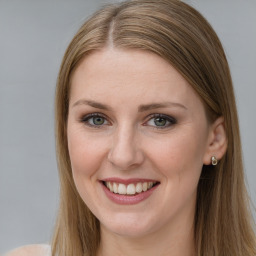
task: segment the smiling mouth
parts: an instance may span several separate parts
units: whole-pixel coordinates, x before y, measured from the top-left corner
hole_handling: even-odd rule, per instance
[[[127,184],[120,183],[109,181],[102,181],[103,185],[111,192],[115,194],[131,196],[133,196],[144,193],[144,192],[148,191],[154,187],[160,184],[160,182],[155,181],[154,183],[153,181],[147,182],[139,182]]]

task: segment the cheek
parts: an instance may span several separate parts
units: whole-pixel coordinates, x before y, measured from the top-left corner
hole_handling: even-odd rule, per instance
[[[96,211],[95,206],[94,198],[95,192],[95,186],[98,182],[96,172],[100,170],[103,164],[103,160],[106,153],[106,148],[107,142],[103,138],[99,139],[99,136],[92,135],[87,134],[81,127],[74,127],[76,126],[68,128],[68,146],[71,163],[72,173],[75,185],[78,192],[85,203],[93,212]]]
[[[203,136],[201,137],[194,135],[190,137],[191,133],[181,133],[162,141],[157,141],[148,153],[148,158],[152,160],[151,163],[158,172],[160,172],[163,178],[163,184],[165,193],[163,194],[162,203],[163,214],[167,216],[172,216],[171,212],[182,215],[183,210],[186,208],[185,212],[189,212],[193,215],[194,203],[195,205],[197,187],[203,164],[203,158],[205,147],[205,142]]]
[[[164,140],[156,140],[153,145],[146,147],[151,150],[148,150],[147,153],[148,159],[151,159],[153,164],[157,170],[161,172],[165,178],[176,185],[180,184],[187,185],[195,186],[199,178],[203,164],[203,158],[205,153],[206,145],[206,132],[203,130],[197,133],[197,130],[189,127],[189,128],[185,130],[181,130],[174,134],[174,133]]]
[[[71,162],[72,170],[75,181],[82,175],[84,180],[84,178],[92,178],[94,173],[100,168],[101,160],[105,157],[106,147],[107,143],[101,137],[100,141],[95,135],[89,135],[84,132],[82,128],[74,129],[73,130],[71,126],[68,130],[68,145]]]

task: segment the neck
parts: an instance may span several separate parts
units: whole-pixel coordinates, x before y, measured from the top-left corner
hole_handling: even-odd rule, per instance
[[[114,255],[119,256],[126,256],[130,255],[137,256],[156,256],[154,255],[163,256],[195,256],[194,235],[194,228],[193,221],[187,222],[181,223],[175,223],[172,227],[168,226],[164,227],[161,231],[157,231],[146,235],[142,237],[127,237],[121,236],[110,231],[103,227],[101,227],[101,242],[97,256],[110,256]]]

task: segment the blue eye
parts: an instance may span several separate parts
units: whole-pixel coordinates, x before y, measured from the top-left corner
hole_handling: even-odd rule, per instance
[[[99,127],[104,125],[108,124],[108,122],[105,117],[100,114],[96,113],[91,114],[87,115],[81,119],[81,123],[82,122],[89,126]]]
[[[170,127],[172,125],[177,123],[176,119],[170,116],[165,115],[161,114],[154,114],[149,120],[147,123],[147,124],[156,128],[162,129],[165,128]]]

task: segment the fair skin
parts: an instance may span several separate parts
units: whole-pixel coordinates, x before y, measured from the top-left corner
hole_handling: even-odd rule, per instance
[[[21,247],[18,248],[9,252],[3,256],[44,256],[49,255],[50,251],[50,247],[48,245],[44,245],[34,244],[32,245],[28,245]]]
[[[219,118],[211,125],[207,120],[204,106],[198,96],[184,78],[168,63],[158,56],[148,52],[136,50],[120,50],[107,48],[91,54],[82,61],[72,77],[68,121],[68,144],[74,180],[79,193],[86,204],[101,223],[101,243],[98,255],[176,255],[183,256],[193,255],[194,248],[193,235],[193,221],[195,212],[196,192],[198,182],[203,164],[210,164],[211,155],[215,155],[219,159],[224,155],[226,145],[223,119]],[[120,195],[121,191],[111,192],[105,187],[110,180],[111,185],[126,187],[131,183],[135,186],[141,181],[151,181],[156,184],[149,196],[138,202],[132,198],[134,195]],[[133,204],[126,203],[131,199]]]
[[[223,118],[217,118],[213,123],[209,123],[204,106],[199,97],[183,77],[168,63],[158,56],[148,52],[137,50],[121,50],[110,48],[106,48],[91,54],[82,61],[72,76],[67,127],[68,144],[74,181],[81,197],[92,212],[99,219],[101,227],[101,241],[97,256],[159,255],[164,256],[190,256],[195,255],[193,231],[197,188],[202,166],[211,164],[211,156],[221,159],[227,146]],[[137,187],[146,184],[145,192]],[[121,186],[124,191],[119,190]],[[109,188],[105,187],[110,184]]]

